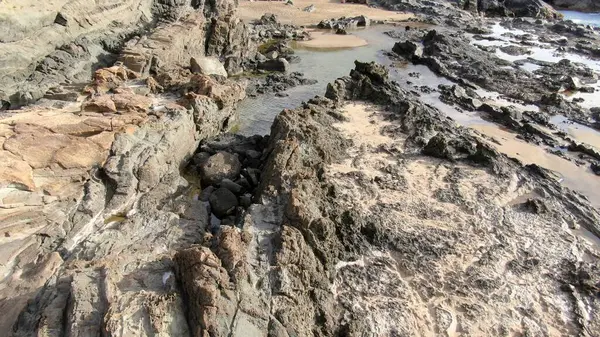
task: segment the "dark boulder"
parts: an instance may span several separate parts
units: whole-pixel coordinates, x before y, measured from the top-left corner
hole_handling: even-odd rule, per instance
[[[213,192],[210,196],[209,201],[211,208],[212,213],[216,216],[221,219],[229,215],[234,214],[235,210],[238,205],[238,200],[235,194],[226,188],[222,187]]]
[[[258,63],[257,68],[261,70],[271,71],[284,72],[289,72],[289,63],[286,59],[282,58],[277,59],[273,60],[268,60],[261,62]]]
[[[393,46],[392,51],[404,57],[409,60],[414,60],[419,58],[423,56],[423,46],[416,42],[410,41],[406,41],[402,42],[398,42]]]

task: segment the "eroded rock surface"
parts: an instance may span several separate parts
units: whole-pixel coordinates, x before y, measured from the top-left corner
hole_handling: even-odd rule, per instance
[[[88,96],[78,95],[76,102],[48,101],[19,111],[0,120],[3,163],[0,170],[1,219],[3,236],[0,245],[3,257],[1,264],[0,309],[3,313],[0,324],[4,331],[14,331],[15,337],[42,334],[54,336],[95,334],[105,331],[126,337],[136,333],[186,336],[189,331],[181,298],[174,290],[173,263],[163,259],[162,254],[202,241],[202,235],[210,220],[210,214],[201,202],[189,198],[185,193],[193,188],[180,174],[202,140],[229,128],[236,121],[235,106],[245,95],[245,83],[193,73],[171,63],[172,74],[154,79],[121,65],[95,71],[93,82],[84,89]],[[168,95],[152,94],[160,88],[182,97],[178,100]]]
[[[276,120],[271,133],[271,154],[265,166],[262,195],[283,209],[282,228],[275,234],[281,243],[273,254],[277,270],[271,277],[273,320],[296,335],[360,335],[368,331],[377,335],[446,333],[451,334],[508,334],[518,332],[537,334],[568,334],[599,330],[594,319],[580,320],[582,310],[596,317],[598,279],[592,276],[598,265],[597,246],[574,233],[573,221],[597,234],[597,212],[583,199],[561,187],[536,167],[525,169],[497,152],[476,134],[458,127],[437,110],[421,104],[413,94],[400,90],[387,80],[385,69],[373,64],[358,64],[352,74],[331,84],[326,97],[312,100],[302,108],[283,112]],[[372,105],[348,102],[357,99],[368,100]],[[339,103],[345,112],[338,112]]]
[[[0,6],[0,15],[5,18],[2,24],[7,34],[0,45],[0,59],[4,70],[0,90],[0,99],[13,108],[32,103],[45,96],[48,91],[66,83],[87,83],[96,69],[112,65],[117,59],[144,78],[162,68],[172,70],[179,66],[188,65],[191,57],[213,56],[219,58],[230,75],[242,72],[244,60],[251,57],[256,50],[247,27],[240,20],[235,11],[236,4],[229,1],[220,1],[210,4],[189,0],[177,1],[145,0],[89,2],[73,0],[42,4],[32,1],[4,1]]]

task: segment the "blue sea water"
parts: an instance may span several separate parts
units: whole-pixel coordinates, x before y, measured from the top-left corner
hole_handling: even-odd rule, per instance
[[[570,20],[576,23],[595,26],[600,27],[600,13],[586,13],[574,11],[569,11],[565,10],[560,12],[564,15],[564,20]]]

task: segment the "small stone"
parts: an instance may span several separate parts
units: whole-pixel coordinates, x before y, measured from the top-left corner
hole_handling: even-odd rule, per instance
[[[313,4],[311,4],[311,5],[304,8],[303,11],[308,12],[310,13],[315,11],[316,10],[316,6]]]
[[[199,200],[204,201],[209,201],[209,199],[210,195],[214,192],[216,188],[213,186],[208,186],[208,187],[202,190],[199,196]]]
[[[595,175],[600,175],[600,164],[596,163],[592,163],[590,166],[590,167],[592,171]]]
[[[272,71],[285,72],[289,72],[289,67],[290,67],[289,63],[286,59],[282,58],[278,58],[280,59],[272,60],[268,60],[263,62],[259,62],[257,66],[257,68],[261,70]]]
[[[213,57],[200,57],[196,58],[192,57],[190,60],[190,70],[194,73],[206,75],[217,75],[227,77],[228,74],[223,65],[217,58]]]
[[[252,195],[250,194],[245,194],[240,197],[240,205],[245,208],[248,208],[252,203]]]
[[[261,158],[262,154],[261,152],[254,150],[247,150],[245,153],[247,157],[254,159],[258,159]]]
[[[277,51],[276,50],[272,50],[272,51],[267,52],[265,56],[269,59],[271,60],[275,60],[277,59],[279,55]]]
[[[229,215],[233,214],[235,211],[235,209],[238,205],[238,201],[236,195],[226,188],[222,187],[216,190],[210,195],[209,200],[212,212],[220,219],[222,219]]]
[[[595,88],[593,87],[582,87],[578,90],[581,92],[586,93],[593,93],[595,92]]]
[[[243,186],[240,185],[234,182],[229,179],[223,179],[221,182],[221,187],[227,188],[229,190],[235,194],[239,194],[238,195],[242,193],[244,189]]]
[[[221,223],[221,226],[225,226],[234,227],[236,222],[236,217],[234,216],[229,216],[225,218],[224,218]]]
[[[422,57],[423,53],[423,46],[418,43],[411,41],[407,41],[403,42],[397,42],[392,49],[392,51],[402,56],[409,58],[418,58]]]
[[[581,88],[582,86],[582,84],[578,77],[570,76],[567,79],[567,88],[573,90],[577,90]]]
[[[260,170],[253,168],[248,168],[242,173],[244,176],[252,186],[256,186],[259,184],[260,180]]]
[[[247,190],[250,190],[252,187],[248,181],[245,177],[242,177],[235,181],[235,182],[239,185],[243,187]]]
[[[192,159],[195,165],[202,165],[210,158],[211,154],[206,152],[199,152],[194,155]]]
[[[200,172],[202,180],[205,184],[212,185],[216,185],[226,178],[232,180],[238,178],[242,166],[237,156],[227,152],[219,152],[208,158],[204,163],[200,165]]]

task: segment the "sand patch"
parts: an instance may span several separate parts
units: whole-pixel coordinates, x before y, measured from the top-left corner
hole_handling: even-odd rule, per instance
[[[369,7],[365,5],[357,4],[342,3],[338,0],[294,0],[294,5],[288,5],[283,1],[240,1],[238,12],[243,20],[247,22],[258,19],[265,13],[272,13],[278,16],[279,21],[286,24],[305,25],[314,25],[325,19],[364,15],[373,20],[381,20],[398,21],[405,20],[413,16],[413,14],[405,13],[398,13],[381,9]],[[303,11],[302,8],[315,4],[316,10],[311,13]]]
[[[589,171],[586,166],[578,166],[572,162],[558,156],[549,153],[541,147],[522,141],[516,138],[516,134],[511,133],[494,126],[486,125],[472,125],[470,127],[480,132],[497,140],[500,144],[488,141],[488,143],[494,146],[499,151],[510,157],[518,159],[525,164],[536,164],[547,169],[554,171],[562,177],[562,184],[587,196],[594,205],[600,205],[600,179]]]
[[[365,46],[369,43],[364,39],[353,34],[344,35],[336,34],[328,30],[312,30],[310,34],[311,39],[306,41],[297,41],[295,46],[308,49],[325,50],[352,48]]]
[[[600,150],[600,134],[594,130],[584,129],[579,128],[575,126],[571,126],[573,127],[569,127],[565,130],[574,140],[588,144]]]

